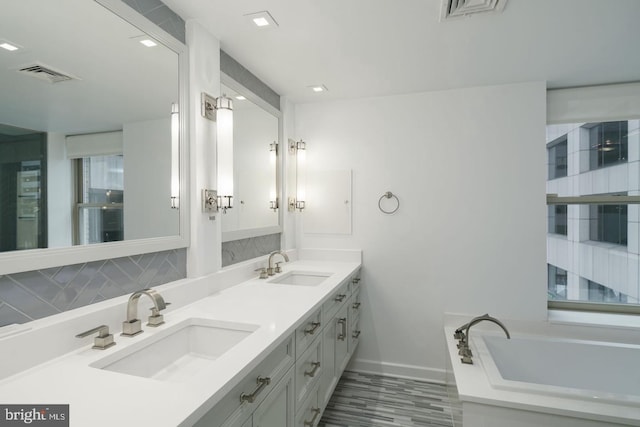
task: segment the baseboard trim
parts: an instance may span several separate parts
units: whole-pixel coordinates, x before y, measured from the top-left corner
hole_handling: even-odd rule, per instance
[[[449,379],[445,370],[441,369],[429,368],[412,365],[408,365],[385,362],[374,361],[362,359],[352,359],[346,369],[352,371],[372,374],[385,375],[403,378],[446,384]]]

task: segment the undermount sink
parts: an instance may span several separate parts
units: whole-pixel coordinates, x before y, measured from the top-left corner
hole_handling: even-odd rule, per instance
[[[166,330],[121,351],[108,356],[90,365],[95,368],[142,377],[168,381],[178,381],[187,379],[197,375],[198,373],[253,332],[258,329],[257,325],[212,320],[208,319],[190,318],[171,327]]]
[[[315,286],[323,282],[332,275],[332,273],[320,272],[296,271],[290,271],[269,281],[269,283],[282,284],[306,286]]]

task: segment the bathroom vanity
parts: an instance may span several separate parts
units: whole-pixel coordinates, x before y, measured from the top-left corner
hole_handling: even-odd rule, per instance
[[[316,426],[336,384],[358,344],[360,311],[360,251],[345,251],[339,254],[326,252],[300,261],[292,251],[291,262],[283,264],[282,273],[260,280],[254,268],[265,263],[258,259],[203,278],[183,280],[155,288],[171,304],[163,313],[165,322],[157,327],[147,327],[145,311],[152,306],[150,298],[139,299],[139,318],[143,320],[143,333],[133,337],[119,336],[126,313],[127,298],[122,297],[25,325],[0,337],[2,355],[12,354],[16,361],[7,360],[0,373],[0,401],[4,404],[70,404],[70,426],[154,425],[163,426],[263,426],[267,427]],[[75,338],[76,334],[100,324],[109,326],[116,342],[115,346],[102,350],[91,349],[92,337]],[[42,345],[46,345],[47,360],[33,353]],[[59,355],[51,353],[50,345],[57,346]]]

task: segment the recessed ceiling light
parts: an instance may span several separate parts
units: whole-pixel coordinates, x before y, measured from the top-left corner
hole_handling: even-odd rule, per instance
[[[20,48],[16,46],[7,42],[2,42],[1,44],[0,42],[0,47],[8,51],[15,51],[19,49]]]
[[[235,99],[240,100],[246,100],[246,97],[245,97],[241,95],[237,95],[236,97],[235,95]]]
[[[245,15],[244,16],[251,20],[252,23],[257,27],[262,29],[269,28],[273,28],[278,27],[278,24],[268,11],[260,11],[262,12],[253,13]]]
[[[150,39],[144,39],[140,40],[140,43],[147,47],[152,47],[157,46],[157,43]]]
[[[313,85],[308,87],[315,92],[323,92],[328,91],[327,87],[324,85]]]

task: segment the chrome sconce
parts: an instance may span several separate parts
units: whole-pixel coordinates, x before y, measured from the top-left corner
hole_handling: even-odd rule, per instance
[[[180,163],[179,136],[180,121],[179,118],[179,107],[177,103],[172,103],[171,114],[171,191],[170,196],[172,209],[179,209],[179,200],[180,180],[179,167]]]
[[[231,99],[224,94],[217,98],[211,96],[203,92],[201,96],[201,112],[202,116],[217,123],[217,191],[211,190],[203,190],[203,210],[206,212],[217,212],[221,211],[225,214],[227,209],[233,209],[233,103]]]
[[[296,192],[295,197],[290,197],[288,201],[289,211],[295,211],[296,208],[301,212],[305,208],[306,192],[305,186],[306,182],[305,178],[306,168],[306,143],[301,140],[296,142],[296,141],[289,139],[289,153],[295,156],[295,163],[296,167],[295,174],[295,190]]]
[[[278,143],[275,141],[269,145],[269,157],[270,167],[273,172],[273,176],[277,176],[277,165]],[[277,179],[270,184],[269,191],[269,201],[270,205],[269,209],[274,210],[272,211],[277,212],[279,205],[276,188]]]

